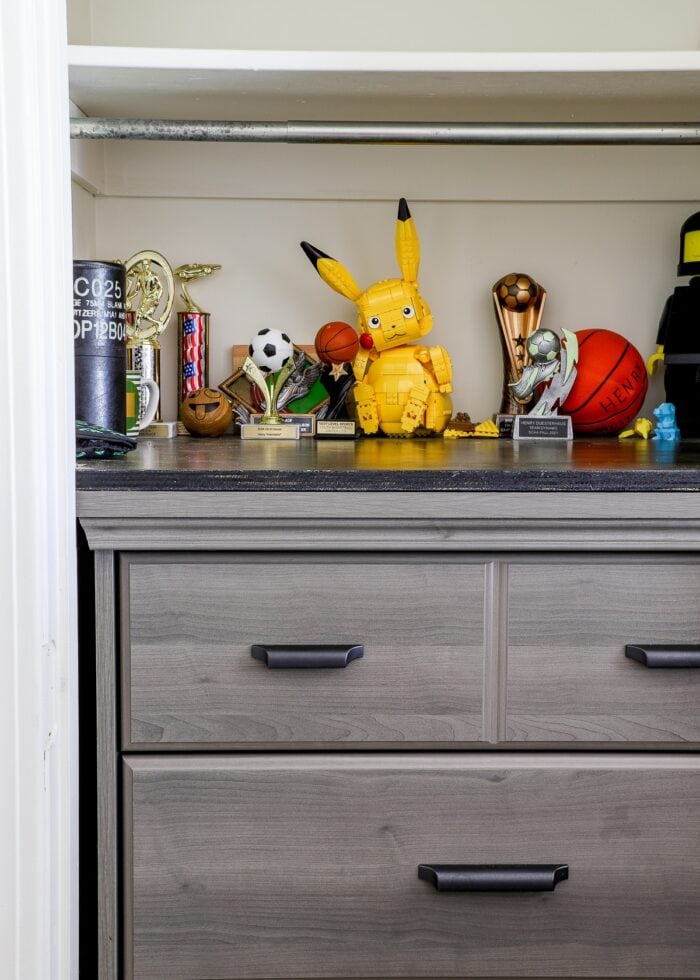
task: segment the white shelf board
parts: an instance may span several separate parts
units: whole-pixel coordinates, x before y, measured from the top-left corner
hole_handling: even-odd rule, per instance
[[[70,96],[85,114],[97,116],[254,119],[379,118],[451,119],[508,118],[507,113],[525,113],[528,118],[579,118],[681,119],[700,114],[700,51],[616,52],[392,52],[234,50],[69,46]]]

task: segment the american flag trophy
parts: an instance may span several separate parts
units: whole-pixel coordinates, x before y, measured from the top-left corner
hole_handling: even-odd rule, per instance
[[[222,266],[215,264],[188,263],[175,269],[174,274],[180,285],[180,296],[185,306],[183,311],[178,312],[179,344],[178,373],[178,407],[183,400],[196,391],[209,386],[209,324],[210,314],[204,311],[192,298],[187,286],[195,281],[209,276]]]

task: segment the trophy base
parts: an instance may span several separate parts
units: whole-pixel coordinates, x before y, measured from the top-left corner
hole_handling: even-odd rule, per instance
[[[353,420],[319,420],[316,424],[316,437],[319,439],[353,439],[357,438],[357,423]]]
[[[515,416],[512,436],[513,440],[555,440],[568,441],[573,439],[573,430],[571,418],[567,416],[551,415],[553,416]]]
[[[275,425],[280,424],[299,428],[300,432],[300,437],[313,437],[316,432],[316,417],[312,414],[303,414],[285,415],[281,416],[281,423],[264,423],[262,414],[252,414],[250,417],[250,424],[258,425],[265,424],[271,424]]]
[[[498,428],[499,436],[501,438],[512,438],[515,421],[517,416],[513,414],[499,413],[496,417],[495,421]]]
[[[241,427],[241,439],[251,440],[294,441],[300,439],[300,426],[296,424],[245,423]]]
[[[149,425],[140,430],[139,434],[141,437],[171,439],[179,434],[178,430],[180,423],[173,421],[169,422],[159,421],[154,421]]]

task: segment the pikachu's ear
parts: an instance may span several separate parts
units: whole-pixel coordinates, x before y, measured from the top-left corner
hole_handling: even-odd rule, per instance
[[[321,277],[331,288],[352,301],[356,301],[362,292],[347,269],[341,263],[327,255],[307,242],[301,241],[301,247]]]
[[[406,281],[414,283],[417,281],[420,258],[420,243],[406,200],[401,198],[399,204],[395,239],[397,260],[401,272],[402,278]]]

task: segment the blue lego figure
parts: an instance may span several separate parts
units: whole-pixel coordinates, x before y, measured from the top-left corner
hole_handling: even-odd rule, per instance
[[[655,431],[653,436],[653,440],[672,442],[680,441],[681,434],[676,422],[676,414],[674,405],[668,402],[662,403],[653,410],[653,414],[657,421]]]

